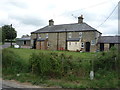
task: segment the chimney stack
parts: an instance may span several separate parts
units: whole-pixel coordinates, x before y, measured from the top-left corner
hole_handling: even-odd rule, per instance
[[[78,23],[83,23],[83,18],[84,20],[83,15],[82,15],[78,17]]]
[[[52,18],[50,21],[49,19],[49,26],[55,25],[54,24],[54,22]]]

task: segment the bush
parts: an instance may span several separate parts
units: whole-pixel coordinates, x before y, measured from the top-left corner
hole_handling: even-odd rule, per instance
[[[83,70],[84,66],[82,69],[83,71],[81,72],[81,65],[82,67],[80,60],[74,60],[72,56],[70,56],[72,55],[68,56],[63,53],[44,53],[40,52],[39,54],[37,53],[33,53],[30,57],[29,61],[32,74],[33,73],[34,73],[38,74],[42,76],[54,77],[61,78],[63,76],[67,77],[68,75],[68,78],[70,74],[74,74],[74,76],[79,76],[79,72],[80,73],[84,73],[82,72],[87,70],[86,68],[84,69]]]
[[[59,67],[60,67],[58,60],[60,59],[56,59],[59,57],[55,56],[57,54],[52,54],[51,52],[51,55],[47,54],[45,54],[41,52],[42,53],[36,54],[38,53],[33,53],[30,57],[29,61],[31,68],[32,73],[40,74],[41,76],[48,75],[46,76],[51,75],[53,75],[57,73],[60,73]]]
[[[111,50],[107,52],[103,52],[99,55],[100,54],[97,55],[94,61],[94,67],[95,71],[102,70],[100,69],[105,70],[110,70],[108,71],[113,70],[115,70],[116,66],[116,62],[118,62],[117,57],[118,56],[117,51],[116,49],[112,48]],[[115,59],[116,59],[116,60],[115,61]]]

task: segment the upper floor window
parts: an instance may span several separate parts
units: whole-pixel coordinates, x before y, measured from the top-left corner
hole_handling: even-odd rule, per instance
[[[48,38],[48,32],[46,35],[46,38]]]
[[[68,34],[68,38],[72,38],[72,33],[70,31]]]
[[[91,40],[91,45],[95,45],[96,43],[96,41],[95,40]]]
[[[41,35],[39,35],[38,38],[41,39]]]
[[[82,38],[82,32],[79,32],[79,38]]]

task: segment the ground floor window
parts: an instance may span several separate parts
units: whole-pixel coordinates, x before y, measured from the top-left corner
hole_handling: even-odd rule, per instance
[[[81,43],[81,48],[84,48],[84,42]]]
[[[114,43],[110,43],[109,45],[109,49],[114,46]]]

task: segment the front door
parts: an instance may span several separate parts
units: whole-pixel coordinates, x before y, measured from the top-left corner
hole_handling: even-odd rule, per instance
[[[86,42],[86,52],[90,52],[90,42]]]

